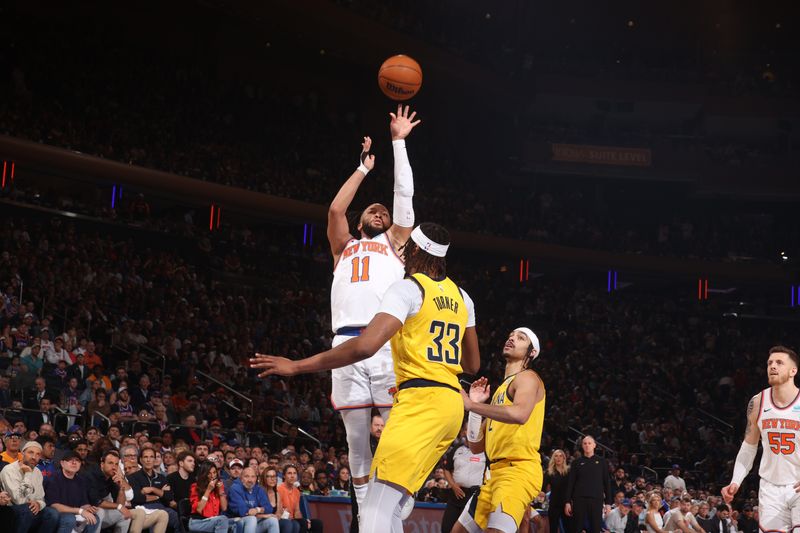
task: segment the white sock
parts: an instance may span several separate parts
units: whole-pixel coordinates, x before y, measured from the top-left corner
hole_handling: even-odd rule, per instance
[[[354,483],[353,486],[357,504],[359,509],[359,513],[361,514],[361,509],[368,491],[368,484],[364,484],[360,485]]]

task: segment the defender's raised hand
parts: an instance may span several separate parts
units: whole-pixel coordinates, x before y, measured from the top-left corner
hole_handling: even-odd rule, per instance
[[[390,127],[391,136],[393,141],[396,140],[405,139],[416,126],[421,123],[421,120],[414,120],[416,115],[416,111],[409,113],[410,109],[407,104],[404,108],[400,103],[397,109],[397,113],[389,113],[391,118]]]
[[[470,400],[476,403],[485,403],[490,397],[490,386],[487,377],[481,377],[474,381],[471,385],[469,394]]]

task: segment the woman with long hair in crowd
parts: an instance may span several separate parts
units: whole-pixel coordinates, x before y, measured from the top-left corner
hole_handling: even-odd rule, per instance
[[[351,474],[349,467],[345,466],[340,467],[334,480],[332,484],[332,489],[343,491],[349,491],[349,486]]]
[[[283,518],[285,509],[282,503],[278,489],[278,473],[276,469],[267,466],[263,471],[260,477],[260,483],[267,494],[268,502],[271,508],[266,511],[279,517],[279,523],[280,533],[299,533],[300,529],[300,525],[292,519]]]
[[[222,514],[227,510],[228,504],[222,481],[218,477],[217,466],[209,461],[205,461],[198,466],[196,482],[192,484],[190,490],[191,516],[189,522],[189,532],[198,532],[227,533],[229,522],[228,518]]]
[[[564,513],[564,508],[567,501],[567,490],[569,467],[566,454],[563,450],[557,449],[552,452],[544,477],[542,488],[549,488],[550,493],[548,510],[550,533],[559,533],[561,526],[566,531],[571,531],[569,524],[569,518]]]
[[[660,492],[653,490],[647,496],[647,509],[645,519],[645,523],[648,533],[667,533],[663,528],[663,518],[660,511],[663,501]]]

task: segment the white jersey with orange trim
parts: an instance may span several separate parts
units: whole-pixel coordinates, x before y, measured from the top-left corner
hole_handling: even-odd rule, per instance
[[[789,405],[781,407],[774,402],[771,387],[761,391],[761,404],[757,422],[760,431],[763,450],[759,471],[760,477],[774,485],[792,485],[800,480],[800,392]]]
[[[376,313],[384,293],[393,283],[404,278],[405,274],[404,264],[396,253],[385,231],[373,238],[352,239],[347,243],[334,269],[334,275],[331,291],[331,306],[332,328],[335,333],[343,328],[366,326]]]

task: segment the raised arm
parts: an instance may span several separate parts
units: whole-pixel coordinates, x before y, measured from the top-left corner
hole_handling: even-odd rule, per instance
[[[392,219],[394,223],[387,233],[393,245],[396,250],[405,244],[409,237],[414,226],[413,196],[414,192],[413,172],[408,157],[405,143],[405,139],[417,125],[421,123],[421,120],[414,120],[416,112],[409,113],[409,106],[398,105],[397,113],[390,113],[391,120],[390,129],[392,140],[394,160],[394,193]]]
[[[540,380],[534,372],[524,372],[517,375],[512,386],[516,386],[513,392],[514,401],[513,405],[494,405],[473,401],[472,394],[464,397],[465,408],[469,411],[499,422],[514,424],[523,424],[527,422],[536,403],[542,399],[543,391]],[[477,383],[484,383],[488,390],[488,383],[484,377],[472,384],[474,388]]]
[[[359,187],[369,171],[374,167],[374,155],[368,155],[371,145],[371,137],[364,137],[359,166],[342,186],[329,206],[327,234],[333,257],[334,264],[336,264],[348,241],[353,238],[350,232],[346,214],[349,207]]]
[[[295,361],[280,357],[258,354],[250,360],[250,368],[264,369],[258,377],[265,377],[273,374],[287,376],[323,371],[346,366],[365,359],[376,353],[401,327],[402,323],[395,317],[386,313],[377,313],[370,322],[362,334],[347,341],[331,349],[308,358]]]
[[[751,469],[758,449],[758,444],[760,437],[760,430],[758,427],[758,420],[761,407],[761,392],[751,398],[748,404],[746,417],[747,421],[744,438],[741,446],[736,458],[731,483],[722,489],[721,493],[723,498],[726,503],[730,503],[733,499],[743,481]]]
[[[471,452],[477,454],[485,452],[485,443],[486,421],[478,414],[471,411],[468,416],[467,429],[467,442]],[[471,385],[469,395],[462,391],[462,396],[466,405],[467,401],[476,402],[484,402],[488,399],[490,394],[488,380],[484,377],[474,380]]]

